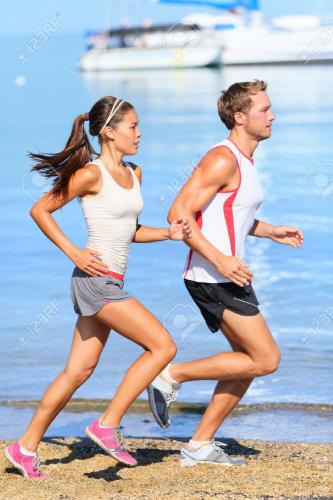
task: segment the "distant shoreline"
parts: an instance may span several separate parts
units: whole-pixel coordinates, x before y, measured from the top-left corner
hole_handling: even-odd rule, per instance
[[[272,410],[287,410],[311,412],[325,414],[326,417],[333,417],[333,404],[323,403],[302,403],[266,402],[268,403],[240,404],[233,410],[233,415],[245,415],[251,413]],[[73,398],[62,411],[74,413],[84,413],[90,411],[103,411],[110,401],[106,399]],[[172,404],[172,414],[203,414],[206,408],[206,403],[184,402],[178,401]],[[36,400],[0,400],[0,406],[13,407],[36,407],[40,401]],[[132,413],[150,413],[148,401],[144,399],[138,399],[133,403],[128,411]]]

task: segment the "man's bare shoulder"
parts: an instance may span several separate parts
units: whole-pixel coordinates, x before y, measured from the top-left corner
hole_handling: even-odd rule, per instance
[[[237,160],[232,152],[225,146],[218,146],[209,150],[203,157],[197,166],[195,170],[200,173],[214,177],[217,176],[230,177],[234,175],[237,169],[238,164]]]

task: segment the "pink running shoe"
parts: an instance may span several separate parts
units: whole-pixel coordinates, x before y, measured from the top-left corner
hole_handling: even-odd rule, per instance
[[[110,427],[106,428],[100,427],[98,419],[95,419],[85,430],[86,435],[110,455],[117,460],[128,465],[133,466],[138,464],[137,460],[125,449],[124,440],[122,433],[119,427]]]
[[[8,461],[28,479],[44,479],[49,477],[49,475],[39,471],[40,460],[37,453],[33,456],[29,456],[24,454],[20,451],[20,446],[18,442],[11,443],[11,445],[4,449],[4,454]]]

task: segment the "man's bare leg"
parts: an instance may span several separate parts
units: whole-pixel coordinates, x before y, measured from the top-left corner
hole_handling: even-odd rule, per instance
[[[226,381],[218,381],[210,402],[206,409],[192,438],[193,440],[202,441],[210,439],[214,435],[225,419],[237,405],[246,392],[253,379],[249,378],[250,379],[237,379]],[[232,334],[231,328],[226,325],[227,324],[221,325],[221,329],[228,340],[234,352],[245,352],[240,346],[231,340]]]
[[[235,350],[231,353],[221,353],[217,355],[194,361],[172,365],[169,372],[172,378],[178,382],[182,382],[194,380],[219,380],[210,403],[205,412],[193,437],[194,440],[203,441],[211,439],[226,417],[239,402],[248,388],[253,378],[274,372],[278,367],[280,360],[280,353],[277,345],[261,314],[253,316],[243,316],[225,309],[220,327]]]

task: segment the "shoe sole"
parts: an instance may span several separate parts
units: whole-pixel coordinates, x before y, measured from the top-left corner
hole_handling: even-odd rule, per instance
[[[170,425],[170,420],[167,424],[163,424],[163,423],[159,417],[157,410],[154,403],[153,390],[148,385],[147,391],[148,395],[148,399],[151,411],[158,425],[163,429],[165,429],[169,427]]]
[[[202,463],[210,465],[220,466],[233,467],[237,466],[239,467],[243,467],[247,465],[245,464],[238,464],[222,463],[206,461],[200,461],[187,458],[182,458],[181,457],[180,462],[188,460],[192,462],[189,466],[194,466],[197,464]]]
[[[236,466],[241,467],[248,465],[245,463],[240,464],[236,463],[226,463],[209,461],[201,460],[196,460],[188,456],[181,455],[180,462],[184,461],[188,460],[186,461],[193,462],[188,466],[194,466],[199,463],[202,463],[212,465],[223,466],[232,467]]]
[[[25,469],[13,459],[8,450],[8,448],[4,448],[3,452],[8,461],[27,479],[31,480],[31,479],[27,474],[25,471]]]
[[[100,447],[105,451],[111,456],[118,461],[132,467],[138,465],[138,463],[134,464],[129,463],[124,460],[121,459],[108,448],[93,434],[89,431],[88,426],[85,430],[85,434]]]

